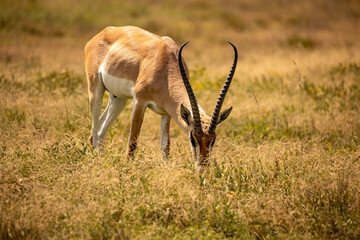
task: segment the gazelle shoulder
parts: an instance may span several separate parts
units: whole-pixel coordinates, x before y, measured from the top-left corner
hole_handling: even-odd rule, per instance
[[[173,39],[167,36],[162,36],[164,37],[160,37],[165,41],[166,44],[171,50],[172,51],[177,54],[179,49],[177,45]]]

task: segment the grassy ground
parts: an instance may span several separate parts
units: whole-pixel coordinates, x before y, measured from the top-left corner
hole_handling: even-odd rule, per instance
[[[39,0],[15,1],[5,0],[0,2],[0,239],[266,239],[360,239],[360,43],[360,7],[357,0],[320,1],[219,1],[155,1],[143,0],[136,3],[129,1],[45,1]],[[231,117],[218,128],[218,140],[213,151],[214,164],[201,176],[195,172],[187,137],[172,121],[171,134],[172,140],[171,159],[164,164],[161,159],[160,142],[160,117],[147,110],[135,160],[127,160],[124,156],[129,131],[131,104],[127,106],[107,135],[105,153],[99,156],[86,144],[91,126],[83,62],[83,48],[88,40],[107,25],[137,25],[158,34],[171,36],[179,45],[187,40],[192,41],[183,53],[191,70],[192,83],[201,105],[210,113],[232,61],[233,52],[225,41],[229,40],[237,45],[240,55],[237,73],[224,105],[234,107]]]

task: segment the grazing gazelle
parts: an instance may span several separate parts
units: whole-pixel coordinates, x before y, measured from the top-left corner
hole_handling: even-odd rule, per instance
[[[189,136],[192,153],[197,166],[207,165],[211,150],[214,144],[216,136],[215,130],[218,124],[225,120],[230,114],[232,107],[220,113],[221,108],[233,77],[237,62],[237,51],[235,46],[229,42],[235,51],[235,56],[231,70],[218,99],[212,117],[208,116],[198,104],[188,79],[188,70],[181,56],[182,50],[186,43],[181,46],[180,50],[172,39],[168,37],[160,37],[137,27],[128,26],[124,27],[107,27],[88,42],[85,48],[85,64],[88,83],[89,100],[92,116],[92,129],[90,139],[92,145],[101,150],[106,133],[111,124],[123,109],[128,99],[133,98],[133,104],[131,124],[127,150],[127,156],[133,156],[137,140],[143,120],[145,109],[149,108],[161,115],[161,144],[164,161],[168,156],[170,144],[169,133],[170,119],[173,118],[177,123]],[[103,96],[106,89],[109,93],[109,102],[104,112],[100,117]]]

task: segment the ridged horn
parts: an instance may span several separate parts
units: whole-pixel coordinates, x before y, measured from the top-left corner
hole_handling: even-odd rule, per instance
[[[182,59],[182,50],[184,47],[188,42],[185,42],[180,48],[178,55],[178,62],[182,78],[188,95],[190,102],[192,110],[194,122],[194,132],[199,135],[203,133],[202,131],[200,115],[198,106],[197,101],[191,86],[188,78],[187,77],[183,64]]]
[[[234,75],[237,63],[238,55],[236,47],[230,42],[227,42],[233,47],[235,54],[233,64],[231,68],[230,72],[224,85],[217,101],[211,120],[210,124],[208,128],[208,132],[211,134],[214,134],[218,121],[218,120],[223,103],[226,95],[231,83],[232,79]]]

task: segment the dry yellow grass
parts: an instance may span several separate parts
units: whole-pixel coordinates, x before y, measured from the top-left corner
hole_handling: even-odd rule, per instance
[[[358,239],[360,235],[360,149],[360,46],[359,41],[360,7],[357,1],[304,1],[300,2],[251,0],[237,1],[164,1],[157,3],[147,0],[133,2],[125,1],[76,1],[14,1],[4,0],[0,5],[0,239],[279,239]],[[225,41],[229,40],[237,44],[240,54],[237,72],[224,104],[235,106],[230,118],[219,127],[219,136],[213,153],[214,163],[202,176],[195,172],[186,135],[172,121],[171,132],[171,160],[162,163],[160,144],[160,117],[147,110],[134,161],[124,157],[129,129],[131,104],[127,105],[107,135],[104,155],[97,155],[86,143],[91,127],[83,62],[83,49],[87,41],[107,25],[137,25],[160,35],[170,35],[179,45],[186,40],[192,41],[184,54],[191,71],[191,80],[200,103],[208,112],[212,110],[216,96],[229,70],[233,52]]]

